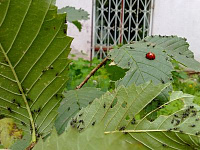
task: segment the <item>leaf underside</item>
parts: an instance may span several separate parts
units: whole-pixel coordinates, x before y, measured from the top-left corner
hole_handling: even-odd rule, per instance
[[[116,82],[116,86],[125,85],[123,86],[128,86],[134,83],[137,85],[142,84],[150,80],[151,80],[156,84],[169,82],[171,78],[172,77],[171,72],[173,69],[171,62],[167,60],[168,56],[164,51],[163,53],[163,48],[158,46],[152,47],[149,46],[148,43],[140,43],[138,42],[134,44],[128,44],[121,47],[113,50],[110,52],[111,58],[115,63],[118,66],[122,68],[129,69],[124,78]],[[155,60],[150,60],[146,58],[146,54],[149,52],[153,52],[156,56]]]
[[[123,148],[126,149],[171,149],[183,150],[188,149],[200,149],[200,144],[199,140],[200,130],[198,125],[200,120],[199,106],[194,104],[193,101],[194,96],[180,92],[173,92],[170,97],[170,101],[159,108],[157,108],[144,117],[139,119],[134,118],[143,108],[146,105],[152,101],[155,96],[159,94],[167,85],[159,85],[155,86],[151,82],[144,85],[138,86],[133,85],[127,88],[121,87],[112,94],[108,93],[104,94],[101,98],[94,100],[92,104],[79,112],[72,120],[72,124],[70,123],[68,130],[58,137],[55,131],[53,133],[44,143],[41,139],[34,149],[52,149],[60,150],[65,148],[68,149],[78,149],[82,150],[89,149],[114,149],[119,150]],[[151,122],[147,120],[147,116],[163,107],[164,106],[176,100],[181,100],[185,104],[184,107],[173,114],[168,116],[160,116],[155,121]],[[82,132],[77,133],[77,129]],[[114,106],[110,107],[112,103],[113,105]],[[114,145],[118,143],[118,146]],[[115,105],[113,102],[115,100]],[[106,135],[102,133],[106,133]]]
[[[89,126],[93,126],[97,123],[104,121],[105,125],[104,129],[107,131],[119,130],[122,126],[128,126],[128,124],[130,124],[132,120],[135,115],[139,114],[142,109],[147,105],[164,89],[170,85],[154,85],[150,82],[139,86],[133,85],[127,88],[126,89],[123,85],[112,93],[108,92],[98,99],[95,99],[92,104],[81,110],[72,120],[73,121],[69,123],[69,127],[75,127],[79,130],[81,131],[84,129],[88,128]],[[83,122],[81,121],[79,120],[83,120]]]
[[[58,110],[59,115],[58,116],[55,122],[55,126],[58,132],[58,134],[60,134],[64,131],[67,126],[69,121],[83,108],[87,106],[96,98],[99,98],[103,94],[105,93],[99,90],[101,89],[91,88],[83,88],[81,89],[73,90],[64,92],[64,97],[65,97],[61,103],[61,104]]]
[[[60,94],[63,90],[68,77],[67,78],[69,60],[67,59],[70,49],[72,38],[66,36],[65,33],[67,27],[64,22],[66,16],[61,14],[57,15],[57,8],[54,4],[54,0],[44,0],[40,1],[36,0],[8,0],[4,1],[1,1],[0,6],[1,13],[0,18],[0,114],[14,119],[17,125],[21,127],[26,131],[35,130],[38,134],[43,135],[48,134],[53,127],[55,118],[57,115],[57,109],[62,98]]]
[[[169,56],[177,61],[183,65],[191,69],[196,71],[200,71],[200,63],[194,59],[194,55],[192,51],[189,50],[189,45],[187,41],[186,43],[186,39],[175,36],[151,36],[146,38],[142,41],[146,41],[152,43],[153,45],[155,44],[161,47],[166,50],[166,52]]]

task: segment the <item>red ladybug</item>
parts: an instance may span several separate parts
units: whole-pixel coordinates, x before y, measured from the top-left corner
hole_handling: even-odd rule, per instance
[[[154,60],[155,58],[155,54],[151,52],[150,52],[146,54],[146,58],[150,60]]]

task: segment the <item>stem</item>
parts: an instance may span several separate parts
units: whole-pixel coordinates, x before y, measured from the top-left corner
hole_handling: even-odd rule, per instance
[[[96,71],[104,65],[109,59],[107,56],[97,67],[93,69],[90,73],[80,85],[75,88],[78,89],[79,89],[83,87],[83,85],[87,83],[87,82],[91,77],[92,76],[94,75]]]

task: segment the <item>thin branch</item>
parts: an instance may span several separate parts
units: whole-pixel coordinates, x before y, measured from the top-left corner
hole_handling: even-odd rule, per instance
[[[107,56],[97,67],[93,69],[90,73],[80,85],[75,88],[78,89],[82,88],[83,85],[87,83],[87,82],[91,77],[92,76],[94,75],[96,71],[104,65],[109,59]]]

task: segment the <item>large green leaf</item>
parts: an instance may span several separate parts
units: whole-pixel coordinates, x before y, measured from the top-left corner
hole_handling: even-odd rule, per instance
[[[129,138],[127,135],[127,139],[131,144],[131,140],[135,141],[136,140],[151,149],[161,149],[165,148],[170,149],[199,149],[200,147],[199,137],[200,133],[200,127],[198,126],[200,119],[200,113],[196,111],[199,110],[199,106],[197,106],[193,104],[193,100],[194,96],[188,94],[184,94],[181,92],[174,92],[171,96],[170,101],[159,108],[155,109],[153,112],[158,110],[164,106],[178,99],[183,101],[185,105],[182,109],[169,116],[161,116],[154,121],[152,123],[145,118],[152,113],[152,112],[140,120],[133,126],[129,125],[125,131],[123,131],[129,133]]]
[[[189,49],[189,45],[186,41],[186,39],[175,36],[151,36],[146,38],[143,40],[152,43],[152,45],[156,45],[155,44],[164,48],[165,49],[167,54],[174,59],[179,62],[183,65],[187,67],[196,71],[200,71],[200,63],[194,59],[194,54]]]
[[[55,125],[58,132],[58,134],[60,134],[64,131],[67,126],[69,120],[73,117],[83,108],[89,105],[95,98],[99,98],[105,92],[100,91],[100,89],[92,88],[82,88],[82,89],[67,91],[64,93],[65,99],[64,98],[58,110],[59,114],[56,120]]]
[[[144,117],[140,119],[135,119],[135,117],[143,108],[145,106],[152,101],[152,98],[159,94],[158,90],[162,91],[165,87],[164,85],[159,85],[155,86],[150,83],[146,83],[148,84],[137,87],[133,85],[127,88],[121,87],[112,94],[107,93],[99,99],[97,99],[89,106],[81,111],[71,122],[67,132],[58,137],[55,131],[44,143],[41,139],[37,145],[36,144],[35,150],[40,149],[70,149],[74,150],[78,149],[82,150],[87,149],[91,150],[96,149],[102,150],[105,149],[142,149],[140,150],[149,149],[176,149],[180,150],[191,149],[199,149],[200,147],[199,137],[200,133],[200,128],[198,124],[200,120],[200,113],[195,110],[199,110],[199,106],[193,104],[193,100],[194,96],[180,92],[174,92],[171,94],[170,101],[160,107],[155,109]],[[182,100],[185,105],[182,109],[169,116],[160,116],[155,121],[151,122],[146,119],[148,115],[160,109],[166,105],[177,100]],[[84,128],[83,132],[78,133],[76,129],[82,130]],[[110,101],[110,97],[116,102]],[[114,104],[111,108],[109,104]],[[102,134],[103,130],[106,135]],[[135,94],[139,91],[139,95]]]
[[[107,131],[118,130],[124,126],[126,126],[132,122],[133,117],[137,114],[139,114],[142,110],[146,106],[158,95],[159,95],[161,91],[167,87],[169,85],[155,85],[150,82],[139,86],[137,86],[134,84],[126,89],[123,85],[119,89],[115,90],[113,94],[109,92],[108,92],[98,99],[95,99],[92,104],[87,107],[82,109],[71,121],[68,126],[76,127],[76,128],[81,131],[84,129],[94,125],[102,121],[106,122],[105,123],[105,131]]]
[[[115,49],[110,52],[111,58],[115,63],[118,66],[125,69],[129,69],[124,78],[123,78],[117,82],[116,81],[116,86],[125,85],[123,86],[128,86],[134,83],[137,85],[144,83],[151,80],[156,84],[169,82],[171,78],[172,77],[171,72],[173,69],[171,62],[167,60],[168,56],[164,51],[163,53],[163,48],[158,46],[153,47],[151,46],[147,43],[136,42],[135,44],[128,44],[121,47]],[[146,54],[149,52],[153,52],[156,56],[155,60],[150,60],[146,58]]]
[[[36,134],[44,136],[50,132],[54,123],[54,121],[57,115],[57,110],[62,97],[60,94],[63,90],[68,77],[67,78],[69,60],[67,58],[70,48],[69,48],[72,38],[66,36],[65,15],[57,14],[57,7],[54,6],[55,0],[0,0],[0,8],[1,12],[0,19],[0,80],[0,114],[15,119],[16,124],[27,132],[31,130],[33,143],[36,139]]]
[[[88,15],[89,16],[88,12],[82,9],[76,9],[75,7],[67,6],[65,7],[64,7],[58,10],[58,13],[67,13],[67,21],[68,21],[74,24],[78,29],[80,31],[82,30],[82,26],[81,22],[78,21],[84,20],[88,20],[89,19]]]

